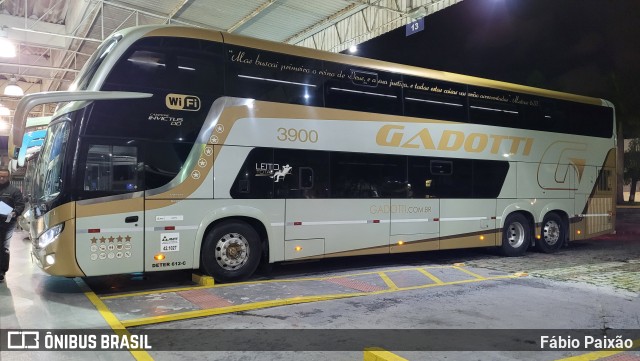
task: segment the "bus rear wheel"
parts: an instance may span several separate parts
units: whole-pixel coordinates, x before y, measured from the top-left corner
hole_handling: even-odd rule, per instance
[[[253,227],[246,223],[241,221],[226,221],[214,227],[206,236],[203,242],[201,257],[201,268],[203,272],[211,276],[216,280],[222,282],[233,282],[245,279],[252,275],[256,269],[259,263],[261,255],[261,243],[258,234]]]
[[[541,239],[536,242],[536,249],[545,253],[553,253],[559,250],[564,243],[566,236],[566,229],[565,224],[557,213],[549,213],[544,218],[541,229],[542,231]]]
[[[524,255],[530,245],[531,237],[530,223],[524,215],[517,213],[508,216],[505,221],[502,236],[502,242],[500,249],[502,254],[509,257],[515,257]]]

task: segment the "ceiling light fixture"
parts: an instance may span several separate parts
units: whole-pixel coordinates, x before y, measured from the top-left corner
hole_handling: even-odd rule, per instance
[[[23,96],[24,94],[24,90],[17,84],[17,80],[15,77],[11,77],[9,81],[9,84],[5,87],[4,91],[4,95],[11,96]]]
[[[14,44],[8,39],[6,30],[7,26],[2,26],[0,29],[0,57],[12,58],[16,56],[16,48]]]

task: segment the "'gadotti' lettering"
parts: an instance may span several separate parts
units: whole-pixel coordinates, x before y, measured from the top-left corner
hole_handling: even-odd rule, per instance
[[[533,138],[480,133],[466,133],[462,131],[454,130],[443,130],[439,138],[436,143],[428,128],[423,128],[416,132],[407,133],[404,131],[405,127],[401,125],[386,124],[382,126],[378,132],[376,138],[376,144],[383,146],[422,149],[446,151],[458,151],[463,150],[470,153],[481,153],[487,151],[493,154],[498,154],[501,148],[506,146],[512,155],[520,154],[527,157],[531,151],[533,143]]]

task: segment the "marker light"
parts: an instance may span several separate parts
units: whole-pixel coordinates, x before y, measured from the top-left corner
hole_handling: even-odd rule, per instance
[[[485,239],[484,235],[483,235],[479,236],[480,241],[481,240],[484,240]]]
[[[581,230],[577,230],[577,234],[581,234]]]
[[[398,245],[403,245],[404,243],[404,241],[400,240],[399,242],[398,240]]]
[[[540,236],[539,234],[535,236],[537,238],[535,239],[539,239],[537,240],[541,239],[541,234]]]
[[[300,252],[302,249],[302,247],[301,246],[297,246],[294,248],[296,252]]]
[[[154,260],[159,261],[163,260],[165,259],[165,255],[161,253],[154,255]]]

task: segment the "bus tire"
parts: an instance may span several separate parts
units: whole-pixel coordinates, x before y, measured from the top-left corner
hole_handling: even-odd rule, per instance
[[[500,247],[501,252],[504,256],[513,257],[523,256],[527,250],[531,242],[531,232],[530,223],[524,215],[517,213],[507,216],[502,233],[502,243]]]
[[[544,253],[552,253],[556,252],[561,248],[565,241],[566,235],[566,226],[561,217],[557,213],[549,212],[544,218],[541,228],[541,235],[540,239],[536,241],[536,249]]]
[[[248,224],[238,220],[226,221],[214,227],[205,237],[203,243],[201,257],[201,267],[203,272],[211,276],[216,280],[222,282],[233,282],[245,279],[252,275],[258,266],[262,252],[260,239],[258,234],[255,229]]]

